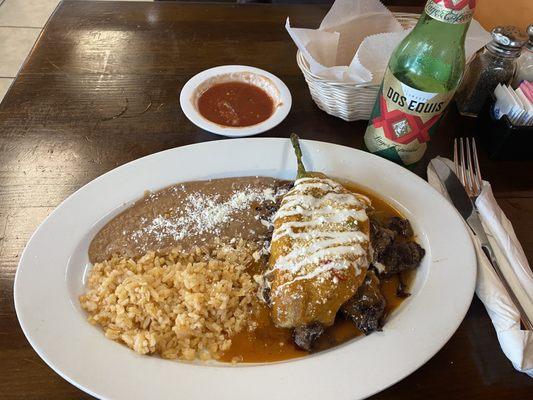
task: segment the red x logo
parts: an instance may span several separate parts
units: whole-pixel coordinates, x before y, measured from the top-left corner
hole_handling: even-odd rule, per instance
[[[407,144],[417,138],[421,144],[430,140],[429,129],[438,121],[440,114],[434,116],[424,123],[420,117],[408,114],[398,110],[388,111],[385,98],[381,94],[380,101],[381,115],[373,119],[372,123],[375,128],[383,128],[385,136],[392,141],[401,144]],[[401,122],[409,124],[410,131],[404,135],[398,136],[393,126]]]

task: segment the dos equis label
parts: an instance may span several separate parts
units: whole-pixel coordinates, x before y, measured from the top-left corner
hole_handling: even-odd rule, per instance
[[[427,143],[436,128],[436,124],[455,92],[435,93],[424,92],[413,88],[401,82],[387,68],[381,90],[378,95],[378,99],[374,107],[365,136],[365,144],[369,151],[404,165],[412,164],[421,159],[427,147]]]
[[[434,19],[447,23],[456,24],[464,24],[471,20],[473,15],[476,3],[476,0],[430,0],[426,2],[425,13]]]

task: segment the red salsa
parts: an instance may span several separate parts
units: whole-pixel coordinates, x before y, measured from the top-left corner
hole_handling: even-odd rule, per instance
[[[213,85],[202,94],[198,100],[198,109],[201,115],[207,119],[218,124],[226,126],[239,127],[254,125],[267,119],[272,115],[274,108],[274,104],[272,98],[262,89],[254,85],[242,82],[227,82]]]

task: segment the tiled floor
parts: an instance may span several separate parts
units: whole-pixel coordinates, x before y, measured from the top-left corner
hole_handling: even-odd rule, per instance
[[[61,0],[0,0],[0,102],[9,88],[25,60],[43,27],[54,10]]]
[[[2,55],[0,65],[0,77],[5,78],[12,78],[16,76],[21,66],[32,47],[42,28],[3,27],[0,27],[0,54]],[[0,7],[0,14],[1,12],[1,6]]]

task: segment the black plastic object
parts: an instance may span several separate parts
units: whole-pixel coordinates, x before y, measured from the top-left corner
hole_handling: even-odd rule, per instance
[[[478,123],[478,128],[476,132],[479,141],[484,145],[488,152],[491,159],[508,160],[533,160],[533,126],[516,126],[511,123],[508,117],[504,114],[498,121],[494,116],[493,110],[495,98],[492,94],[486,101],[477,119]]]

